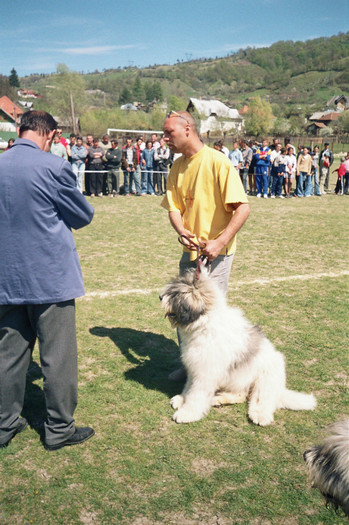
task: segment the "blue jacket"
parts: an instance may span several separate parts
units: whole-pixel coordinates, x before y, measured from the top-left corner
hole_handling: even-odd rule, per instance
[[[147,165],[143,166],[142,161],[141,164],[141,168],[144,169],[153,169],[154,165],[154,153],[155,153],[153,149],[148,150],[150,149],[145,148],[142,152],[141,155],[141,161],[144,159]]]
[[[69,163],[61,158],[43,151],[32,141],[25,139],[17,139],[11,149],[0,155],[0,304],[40,304],[62,302],[84,295],[84,287],[80,265],[71,228],[78,229],[90,223],[93,216],[94,210],[77,188],[75,176]]]

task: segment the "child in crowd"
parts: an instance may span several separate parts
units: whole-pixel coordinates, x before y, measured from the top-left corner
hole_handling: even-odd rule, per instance
[[[337,172],[338,174],[338,178],[336,186],[334,192],[338,195],[343,195],[344,193],[344,178],[346,174],[346,167],[345,163],[346,159],[345,157],[341,158],[341,163],[339,167],[331,173]]]
[[[290,192],[292,188],[292,184],[296,170],[296,164],[297,162],[296,157],[294,153],[294,147],[290,145],[286,151],[287,153],[285,160],[286,160],[286,166],[285,184],[285,188],[286,198],[290,198],[291,196]]]
[[[275,198],[275,196],[278,198],[285,198],[282,194],[282,190],[284,178],[287,174],[287,168],[286,147],[281,148],[280,155],[277,156],[274,162],[274,167],[277,162],[277,172],[274,176],[272,186],[271,198]]]

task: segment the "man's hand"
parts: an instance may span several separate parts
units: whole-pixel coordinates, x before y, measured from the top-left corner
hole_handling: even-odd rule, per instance
[[[186,237],[190,239],[196,238],[195,237],[194,233],[193,235],[189,230],[184,229],[180,234],[181,236],[185,236],[184,238],[182,237],[182,241],[185,246],[189,246],[189,243],[185,237]]]
[[[201,251],[201,253],[207,257],[209,257],[208,258],[210,262],[217,258],[224,246],[224,245],[219,239],[204,241],[200,239],[199,240]]]

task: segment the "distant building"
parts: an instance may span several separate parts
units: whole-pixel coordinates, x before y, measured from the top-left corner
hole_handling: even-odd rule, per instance
[[[137,111],[137,107],[133,104],[131,103],[127,103],[125,104],[120,106],[121,111],[122,110],[129,111]]]
[[[19,89],[17,92],[18,96],[22,98],[34,98],[36,99],[41,97],[42,96],[32,90],[23,89]]]
[[[211,132],[223,135],[232,130],[237,131],[242,131],[244,119],[243,118],[236,109],[232,109],[221,102],[217,100],[203,100],[194,98],[190,98],[189,103],[187,107],[187,111],[192,113],[196,111],[200,119],[200,135],[205,133],[209,135]]]
[[[327,108],[328,107],[334,107],[339,111],[348,110],[349,108],[349,97],[348,97],[344,95],[338,95],[333,97],[326,103]]]
[[[6,96],[0,97],[0,131],[7,131],[16,132],[17,127],[20,123],[20,119],[24,112],[13,102]]]
[[[327,110],[322,112],[316,112],[308,118],[311,123],[307,128],[307,132],[317,135],[321,129],[331,125],[338,120],[338,118],[342,115],[343,111],[336,111]]]

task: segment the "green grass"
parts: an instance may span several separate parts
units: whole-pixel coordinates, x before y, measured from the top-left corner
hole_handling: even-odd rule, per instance
[[[44,450],[39,435],[44,411],[38,353],[35,349],[29,375],[24,413],[30,421],[30,427],[12,441],[8,448],[0,450],[0,524],[133,524],[137,525],[246,524],[345,524],[343,514],[327,509],[319,493],[310,488],[301,454],[307,447],[321,439],[323,427],[346,416],[348,404],[347,374],[348,366],[346,302],[348,298],[347,212],[349,197],[329,195],[321,198],[265,201],[251,198],[251,215],[240,234],[230,283],[229,302],[242,308],[250,319],[261,326],[266,334],[286,356],[289,387],[315,393],[319,405],[314,412],[277,411],[273,426],[259,428],[248,421],[246,403],[212,410],[204,420],[188,425],[175,425],[168,399],[180,390],[180,385],[168,382],[167,376],[178,364],[177,336],[164,318],[158,299],[159,290],[175,275],[181,249],[158,198],[94,199],[95,217],[90,226],[74,233],[86,283],[86,297],[77,300],[77,322],[79,353],[79,404],[75,414],[78,425],[92,425],[97,434],[85,444],[51,453]]]

